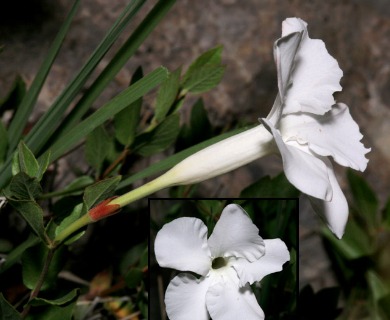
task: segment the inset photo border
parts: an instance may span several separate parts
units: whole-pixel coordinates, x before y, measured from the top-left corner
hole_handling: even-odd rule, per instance
[[[149,320],[167,320],[169,314],[185,316],[188,312],[189,318],[212,318],[212,312],[236,313],[243,319],[249,316],[251,311],[257,319],[263,312],[267,320],[278,319],[292,319],[297,317],[298,283],[298,226],[299,204],[298,198],[286,199],[193,199],[149,198],[150,226],[149,255],[150,290],[149,305]],[[229,284],[226,288],[218,283],[219,279]],[[246,312],[242,305],[251,305]],[[187,307],[185,300],[190,300]],[[206,260],[209,255],[210,263]]]

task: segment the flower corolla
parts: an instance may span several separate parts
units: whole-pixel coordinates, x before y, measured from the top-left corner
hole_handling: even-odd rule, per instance
[[[229,204],[223,211],[210,236],[207,240],[207,227],[200,219],[185,217],[176,219],[166,225],[158,232],[155,242],[155,252],[157,261],[160,266],[188,272],[179,274],[171,280],[166,291],[165,300],[167,314],[171,320],[206,320],[210,317],[215,320],[229,320],[244,319],[249,320],[264,319],[264,314],[254,295],[250,285],[271,273],[281,271],[284,263],[290,260],[289,252],[284,242],[279,239],[272,239],[264,240],[259,235],[259,231],[243,209],[235,204]],[[198,278],[189,272],[197,274]]]

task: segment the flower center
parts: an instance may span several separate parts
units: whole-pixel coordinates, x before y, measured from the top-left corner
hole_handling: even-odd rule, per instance
[[[224,260],[226,259],[222,257],[219,257],[215,258],[212,262],[212,269],[219,269],[226,266],[227,264],[227,260]]]

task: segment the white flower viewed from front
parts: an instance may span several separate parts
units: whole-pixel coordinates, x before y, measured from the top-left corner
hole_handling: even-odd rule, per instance
[[[283,22],[282,31],[282,38],[276,41],[274,47],[274,56],[277,68],[279,92],[273,107],[267,118],[260,120],[273,136],[283,160],[284,171],[289,181],[302,192],[308,195],[314,208],[326,221],[331,230],[341,239],[348,217],[348,205],[344,195],[338,184],[330,160],[326,157],[331,156],[338,164],[358,170],[364,171],[368,162],[364,155],[371,150],[366,149],[360,141],[362,137],[357,124],[352,118],[346,105],[341,103],[334,103],[333,92],[342,90],[339,82],[343,74],[336,61],[327,51],[322,40],[308,38],[307,23],[298,18],[288,18]]]
[[[264,314],[257,301],[251,289],[250,285],[267,275],[281,270],[284,263],[290,260],[289,252],[284,242],[279,239],[264,240],[258,235],[259,230],[253,223],[245,211],[239,205],[229,204],[223,211],[210,237],[207,240],[207,227],[200,219],[186,217],[176,219],[166,225],[158,232],[155,242],[155,252],[157,260],[160,266],[199,274],[198,278],[190,273],[181,273],[172,279],[166,291],[165,301],[167,314],[171,320],[206,320],[211,318],[215,320],[264,319]]]

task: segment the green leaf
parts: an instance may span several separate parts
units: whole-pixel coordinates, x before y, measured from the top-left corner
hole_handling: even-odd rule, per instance
[[[104,128],[104,126],[99,126],[92,132],[87,136],[85,148],[85,154],[87,162],[96,170],[96,176],[99,176],[103,167],[103,163],[107,156],[110,149],[109,146],[111,144],[111,140],[108,134]]]
[[[390,196],[387,201],[383,210],[383,218],[384,224],[388,227],[386,228],[390,228]]]
[[[22,255],[27,249],[38,244],[41,240],[33,234],[31,233],[27,240],[26,240],[19,245],[7,255],[7,258],[3,264],[1,264],[0,269],[0,274],[4,272],[14,265],[15,263],[19,262]]]
[[[39,181],[41,181],[43,176],[47,169],[50,163],[51,151],[49,150],[48,152],[41,156],[38,160],[39,169],[37,175],[38,182]]]
[[[16,146],[20,138],[37,100],[39,94],[54,61],[58,53],[71,24],[71,22],[77,11],[80,1],[78,0],[74,2],[74,3],[54,41],[51,47],[31,85],[31,86],[18,107],[9,128],[9,135],[12,139],[9,152],[12,152]]]
[[[93,102],[114,78],[123,66],[127,63],[130,58],[168,12],[175,2],[177,0],[166,0],[164,1],[158,1],[153,8],[118,51],[101,73],[85,93],[82,98],[77,104],[66,120],[65,126],[62,126],[61,131],[66,132],[75,126],[88,110]]]
[[[138,136],[134,144],[134,151],[138,154],[145,157],[162,151],[169,147],[173,143],[177,137],[180,129],[179,114],[175,113],[168,117],[153,130]]]
[[[120,143],[125,146],[130,146],[134,140],[136,133],[137,128],[139,123],[142,104],[142,98],[140,98],[134,102],[120,112],[116,114],[114,118],[115,136]],[[143,77],[143,72],[141,66],[135,72],[130,83],[134,83]]]
[[[145,1],[131,1],[126,7],[122,13],[115,22],[99,45],[94,51],[91,56],[75,77],[67,86],[51,107],[35,125],[26,138],[26,142],[34,153],[38,153],[45,144],[52,136],[58,130],[58,126],[61,122],[64,115],[69,106],[83,88],[92,73],[96,68],[107,52],[118,38],[122,32],[138,11]],[[75,126],[68,126],[64,132],[66,132]]]
[[[135,288],[139,285],[143,278],[143,273],[142,269],[138,268],[131,268],[128,272],[125,277],[126,284],[128,287],[129,288]]]
[[[373,253],[373,248],[371,243],[370,238],[366,231],[361,228],[354,219],[349,219],[348,223],[347,223],[344,235],[342,239],[337,239],[331,231],[326,227],[322,228],[322,233],[332,246],[334,248],[346,259],[349,260],[357,259],[363,257],[368,256]]]
[[[28,176],[37,178],[39,174],[39,170],[40,170],[38,162],[33,154],[23,141],[21,141],[18,146],[18,155],[19,165],[20,171],[25,172]]]
[[[0,121],[0,164],[1,166],[4,162],[6,157],[8,146],[8,135],[6,130],[1,120]]]
[[[95,180],[89,176],[80,176],[72,181],[69,185],[67,185],[64,189],[50,193],[45,194],[40,197],[43,198],[48,198],[65,195],[79,195],[83,194],[85,188],[89,186],[94,183]]]
[[[211,89],[218,85],[224,75],[225,67],[223,66],[211,64],[207,64],[194,71],[191,75],[182,85],[183,89],[186,91],[197,94],[202,93]]]
[[[21,77],[17,76],[14,81],[10,90],[6,96],[0,101],[0,115],[2,115],[5,110],[15,110],[17,106],[19,106],[24,96],[26,91],[26,87],[25,83]],[[17,137],[15,137],[15,140],[18,141]]]
[[[47,305],[60,306],[68,303],[74,300],[79,294],[80,289],[76,288],[71,291],[65,295],[59,298],[52,300],[51,300],[35,297],[29,304],[33,306],[38,306]]]
[[[267,176],[262,178],[258,181],[249,186],[242,191],[239,198],[294,198],[298,197],[300,193],[287,179],[283,173],[282,173],[273,178]]]
[[[154,120],[158,123],[162,122],[168,114],[170,109],[174,103],[177,97],[179,90],[180,85],[181,67],[174,72],[170,73],[168,77],[161,85],[157,95],[155,111]]]
[[[9,192],[6,196],[13,199],[22,200],[33,200],[38,197],[39,197],[42,192],[41,187],[37,179],[29,176],[25,172],[20,172],[13,177],[9,186]]]
[[[378,224],[378,209],[379,205],[378,200],[375,194],[371,188],[364,179],[351,170],[347,170],[347,176],[349,184],[353,197],[353,206],[356,210],[359,215],[367,225],[371,229],[375,229]]]
[[[117,186],[121,179],[121,176],[118,176],[110,178],[98,182],[86,188],[84,194],[84,201],[88,210],[96,204],[112,196]]]
[[[4,297],[2,293],[0,293],[0,319],[5,320],[21,320],[22,318],[20,314],[15,309]]]
[[[134,246],[124,254],[119,267],[122,275],[125,275],[128,271],[130,267],[138,266],[142,268],[148,265],[147,258],[148,254],[148,244],[146,243],[141,243],[139,244]],[[145,265],[145,261],[140,261],[144,259],[145,252],[146,254],[146,263]]]
[[[28,320],[72,320],[73,318],[73,313],[76,306],[76,301],[73,302],[62,306],[50,305],[49,305],[41,311],[42,312],[32,314],[25,319]]]
[[[121,111],[129,105],[140,98],[164,80],[167,75],[167,70],[161,66],[138,81],[125,90],[110,101],[100,108],[87,118],[70,130],[52,146],[52,157],[51,161],[55,160],[78,143],[82,139],[96,128],[101,125],[107,120],[113,117],[117,113]]]
[[[221,65],[221,60],[222,46],[219,46],[204,53],[200,56],[191,64],[189,68],[185,74],[182,82],[182,86],[184,91],[188,91],[194,93],[200,93],[209,90],[218,84],[221,80],[224,73],[225,67]]]
[[[192,77],[195,72],[206,65],[217,65],[221,63],[221,56],[223,47],[222,46],[218,46],[216,47],[211,49],[205,52],[198,57],[190,66],[184,76],[183,81],[184,82],[185,82],[191,77]]]
[[[9,203],[19,212],[34,231],[45,244],[47,241],[43,220],[43,211],[41,207],[34,201],[21,201],[9,199]]]
[[[59,224],[55,230],[55,237],[59,234],[64,230],[71,224],[83,215],[87,213],[85,206],[81,203],[77,205],[76,205],[70,215],[63,219],[60,224]],[[70,238],[64,244],[69,245],[77,240],[83,235],[84,235],[85,231],[81,231],[76,234]]]
[[[389,288],[385,285],[384,280],[380,278],[378,274],[374,271],[372,270],[368,270],[366,274],[366,276],[367,282],[369,286],[370,292],[375,303],[376,303],[382,298],[389,294],[390,292]]]
[[[198,99],[193,106],[191,112],[191,116],[189,125],[183,126],[177,143],[178,149],[184,149],[182,148],[194,145],[211,137],[212,135],[212,127],[209,121],[208,116],[203,103],[203,99]]]
[[[46,246],[41,243],[33,247],[31,247],[24,252],[22,256],[22,270],[23,282],[26,287],[32,290],[35,287],[40,276],[46,260],[49,251]],[[50,264],[49,268],[42,286],[41,290],[45,290],[51,288],[54,284],[56,282],[57,276],[63,265],[63,259],[64,247],[62,246],[55,251]]]

